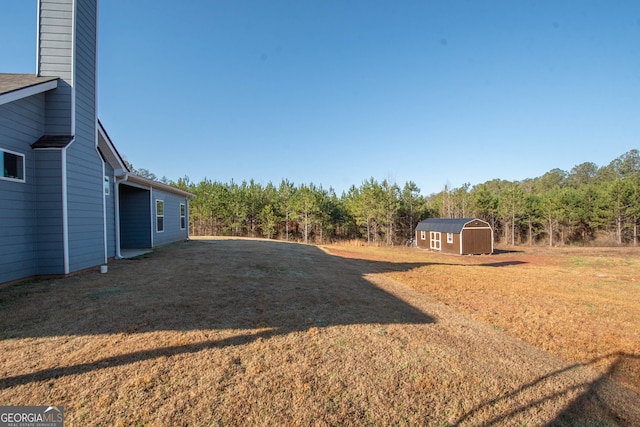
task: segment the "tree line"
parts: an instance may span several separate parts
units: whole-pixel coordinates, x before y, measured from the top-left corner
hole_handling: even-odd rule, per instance
[[[446,189],[430,199],[429,207],[443,217],[463,217],[469,215],[478,217],[492,224],[497,240],[510,245],[544,243],[550,245],[575,244],[638,244],[640,215],[640,153],[635,149],[618,157],[605,166],[599,168],[595,163],[588,162],[577,165],[568,172],[560,169],[554,169],[537,178],[514,182],[496,179],[471,187],[467,184],[457,189]]]
[[[194,235],[223,235],[261,237],[273,239],[292,240],[308,243],[321,243],[349,239],[364,239],[371,244],[398,244],[411,238],[416,223],[428,215],[427,199],[421,195],[418,187],[412,181],[401,187],[386,180],[379,182],[372,178],[364,182],[359,187],[353,186],[339,197],[333,189],[313,184],[296,184],[284,179],[277,185],[270,183],[264,185],[253,180],[248,181],[224,183],[207,179],[194,184],[186,177],[170,184],[190,192],[195,196],[190,202],[190,232]]]
[[[195,184],[186,177],[174,182],[162,180],[195,196],[190,202],[190,231],[192,235],[225,235],[259,237],[315,243],[359,239],[373,245],[391,245],[404,244],[414,237],[415,226],[420,220],[430,217],[476,217],[491,223],[497,241],[512,245],[529,244],[559,245],[564,244],[638,244],[640,215],[640,153],[635,148],[602,167],[590,162],[579,164],[569,171],[554,169],[539,177],[520,181],[493,180],[473,186],[465,184],[458,188],[445,187],[441,192],[424,196],[414,182],[410,181],[401,186],[386,180],[381,181],[371,178],[351,187],[339,196],[332,189],[313,184],[295,184],[285,179],[278,184],[268,183],[264,185],[253,180],[225,183],[205,179]],[[142,168],[142,176],[154,176]]]

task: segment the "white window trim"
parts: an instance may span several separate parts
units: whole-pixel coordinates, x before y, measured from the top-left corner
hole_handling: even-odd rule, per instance
[[[426,231],[422,230],[419,232],[421,233],[420,236],[421,240],[426,240]]]
[[[182,203],[180,203],[180,212],[179,210],[180,218],[180,228],[181,230],[185,230],[186,228],[186,204]]]
[[[434,250],[441,250],[441,233],[439,232],[435,232],[431,231],[430,234],[430,248]]]
[[[447,233],[447,243],[449,244],[453,244],[454,240],[453,233]]]
[[[160,233],[164,232],[165,228],[165,203],[163,199],[155,199],[155,203],[156,225],[156,233]],[[161,216],[158,212],[158,202],[162,203],[162,214]],[[162,217],[162,230],[158,230],[158,226],[159,224],[158,219]]]
[[[4,170],[2,175],[0,175],[0,180],[4,180],[14,182],[26,183],[26,159],[25,154],[17,152],[2,148],[0,148],[0,151],[14,155],[22,158],[22,171],[23,177],[22,179],[18,178],[6,177],[4,175]],[[4,165],[1,166],[4,167]]]

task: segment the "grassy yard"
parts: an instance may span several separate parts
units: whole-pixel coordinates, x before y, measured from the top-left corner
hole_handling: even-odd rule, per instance
[[[443,255],[438,253],[401,249],[351,247],[347,249],[336,247],[328,250],[348,256],[390,260],[396,262],[425,261],[426,265],[407,271],[388,273],[387,275],[497,329],[570,361],[594,365],[636,391],[640,393],[640,250],[627,248],[506,248],[494,256],[462,257]]]
[[[517,250],[492,256],[454,257],[407,248],[321,247],[247,239],[214,239],[167,246],[142,259],[110,261],[108,274],[90,271],[67,278],[27,282],[0,289],[0,403],[6,405],[64,405],[67,425],[172,425],[461,425],[638,425],[640,419],[638,364],[640,341],[638,252],[631,250]]]

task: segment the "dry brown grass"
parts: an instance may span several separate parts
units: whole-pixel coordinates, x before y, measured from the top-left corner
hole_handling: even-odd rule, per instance
[[[93,271],[63,279],[38,281],[0,289],[0,404],[53,404],[65,406],[67,425],[524,425],[584,425],[595,420],[604,425],[631,425],[640,422],[639,395],[611,380],[607,370],[633,386],[639,327],[634,313],[621,314],[638,299],[634,257],[611,264],[609,255],[597,265],[580,255],[562,254],[536,266],[524,253],[472,258],[447,257],[411,249],[324,248],[342,256],[332,256],[312,246],[250,240],[217,239],[205,242],[191,242],[160,249],[147,258],[110,262],[108,275]],[[581,318],[580,304],[587,305],[586,313],[614,331],[619,324],[633,329],[606,343],[588,344],[566,332],[564,310],[580,321],[580,335],[591,323]],[[580,299],[559,285],[580,270],[591,271],[602,288],[602,299]],[[518,302],[536,307],[524,312],[530,321],[515,320]],[[556,282],[556,288],[523,283],[544,272],[538,280]],[[624,352],[632,364],[617,363],[608,354]],[[575,340],[574,349],[563,353],[562,337]],[[553,338],[531,338],[555,330]]]
[[[417,250],[370,248],[351,248],[353,257],[377,258],[395,262],[414,262],[420,259],[427,264],[408,271],[389,273],[388,276],[430,295],[448,305],[509,334],[570,361],[582,363],[591,363],[640,393],[640,250],[636,248],[530,248],[521,247],[500,249],[495,256],[461,257]]]

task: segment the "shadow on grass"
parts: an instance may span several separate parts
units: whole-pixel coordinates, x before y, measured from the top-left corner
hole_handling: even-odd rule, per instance
[[[0,339],[62,336],[66,335],[89,336],[120,333],[129,334],[161,331],[230,330],[240,331],[238,336],[218,341],[140,351],[76,365],[56,368],[0,379],[0,388],[4,388],[166,356],[183,353],[193,353],[209,348],[246,344],[264,336],[282,335],[315,327],[361,324],[427,324],[435,322],[434,318],[384,290],[365,278],[366,274],[413,269],[425,264],[408,263],[404,264],[345,259],[330,255],[314,246],[271,241],[239,240],[217,240],[200,242],[191,242],[166,250],[158,250],[148,258],[136,260],[120,260],[110,264],[109,273],[88,272],[67,278],[27,283],[0,290]],[[254,332],[265,328],[268,332]]]
[[[494,248],[493,255],[506,254],[510,254],[521,253],[525,252],[523,250],[509,249],[501,248],[503,249],[498,249]]]
[[[419,263],[394,263],[347,259],[330,255],[314,246],[271,241],[237,240],[192,241],[174,250],[159,250],[144,260],[120,260],[110,264],[109,273],[88,272],[77,276],[11,287],[0,290],[0,312],[8,314],[0,318],[0,338],[14,338],[71,335],[91,335],[117,333],[133,333],[170,330],[280,328],[284,330],[299,330],[314,326],[383,323],[432,323],[433,318],[370,282],[364,275],[389,271],[405,271],[427,264]]]
[[[586,388],[586,391],[582,393],[568,405],[548,426],[572,426],[593,425],[600,420],[615,420],[623,425],[639,425],[638,413],[624,414],[626,408],[612,407],[615,402],[608,394],[608,388],[612,383],[612,375],[618,371],[622,363],[631,360],[640,360],[640,355],[619,352],[615,352],[594,359],[586,363],[578,363],[550,373],[522,386],[517,389],[506,394],[484,402],[466,413],[454,422],[454,426],[466,425],[475,415],[486,409],[511,400],[544,383],[578,368],[591,367],[604,360],[613,359],[608,369],[594,381],[577,383],[565,387],[552,394],[548,394],[541,398],[516,407],[493,418],[480,425],[485,426],[502,425],[517,414],[528,411],[534,408],[578,390]],[[622,390],[618,386],[615,391]]]
[[[487,263],[480,264],[477,266],[490,267],[504,267],[518,265],[527,264],[527,262],[521,261],[505,261],[501,262]]]
[[[101,369],[111,368],[163,357],[169,357],[184,354],[193,354],[207,349],[243,345],[251,342],[259,338],[266,338],[280,333],[276,330],[268,330],[259,332],[239,335],[219,340],[209,340],[192,344],[166,347],[134,352],[101,359],[86,363],[47,369],[26,374],[0,379],[0,390],[34,382],[47,381],[66,376],[83,374]]]

